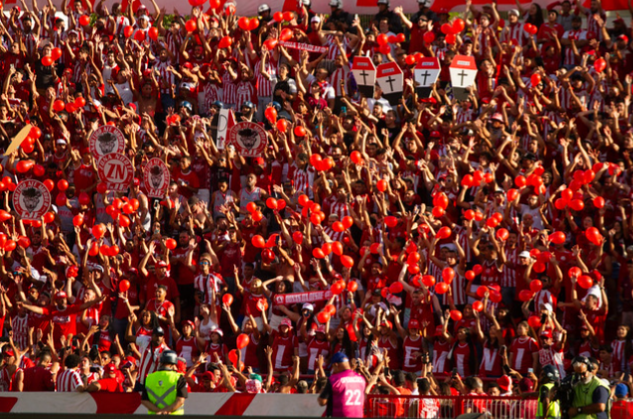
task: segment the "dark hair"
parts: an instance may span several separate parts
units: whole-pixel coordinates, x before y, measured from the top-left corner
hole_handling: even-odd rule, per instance
[[[393,372],[393,382],[395,386],[400,387],[404,385],[406,381],[404,372],[400,370]]]
[[[430,383],[428,379],[426,378],[420,378],[417,380],[418,390],[420,394],[427,394],[430,390]]]
[[[537,11],[533,16],[529,14],[527,16],[525,23],[530,23],[534,25],[538,28],[544,23],[543,14],[543,13],[542,9],[540,5],[536,3],[532,3],[536,7]]]
[[[73,354],[69,354],[65,359],[64,364],[66,368],[71,369],[76,367],[80,364],[81,358],[77,355]]]

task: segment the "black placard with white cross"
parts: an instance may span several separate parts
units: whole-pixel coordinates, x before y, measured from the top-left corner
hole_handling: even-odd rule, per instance
[[[373,98],[376,81],[376,69],[372,61],[369,57],[359,56],[355,56],[352,66],[352,72],[360,94],[367,98]]]
[[[436,82],[440,72],[440,64],[438,58],[434,57],[423,57],[416,66],[414,70],[414,79],[416,83],[416,92],[420,98],[430,98],[432,91],[432,85]]]
[[[382,96],[393,106],[397,106],[402,98],[403,88],[403,73],[399,66],[395,62],[390,62],[379,65],[377,69],[377,81],[382,91]]]

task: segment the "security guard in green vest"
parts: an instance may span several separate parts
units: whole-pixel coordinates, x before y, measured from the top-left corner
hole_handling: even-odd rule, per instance
[[[538,407],[536,419],[561,419],[560,401],[554,399],[556,389],[560,381],[560,375],[558,369],[553,365],[547,365],[542,368],[541,375],[541,380],[542,384],[539,391]]]
[[[569,417],[572,419],[608,419],[608,406],[610,394],[609,388],[604,384],[602,380],[593,374],[594,366],[587,357],[579,356],[573,359],[572,364],[575,373],[579,381],[574,385],[572,406],[569,410]]]
[[[148,375],[145,382],[145,387],[142,394],[142,403],[148,410],[150,414],[162,414],[183,415],[185,399],[188,397],[186,381],[181,373],[176,372],[177,358],[176,352],[171,350],[165,350],[161,355],[160,361],[161,365],[158,371]]]

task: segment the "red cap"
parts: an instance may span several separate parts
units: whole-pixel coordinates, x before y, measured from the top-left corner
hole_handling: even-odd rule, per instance
[[[545,330],[541,332],[540,337],[552,338],[553,337],[552,332],[551,330]]]
[[[158,267],[166,267],[164,268],[168,267],[168,264],[164,261],[160,260],[162,261],[157,262],[156,265]]]
[[[192,327],[194,331],[195,329],[195,324],[190,320],[186,320],[182,322],[183,327],[184,325],[188,325]]]
[[[408,328],[411,329],[420,329],[420,325],[418,320],[416,319],[411,319],[408,324]]]
[[[58,299],[67,298],[67,294],[63,291],[59,291],[55,294],[55,298]]]
[[[393,327],[391,322],[387,320],[386,320],[381,323],[381,327],[383,326],[388,328],[391,329],[393,328],[391,327]]]
[[[113,373],[116,371],[116,367],[115,364],[111,363],[108,363],[104,368],[104,373]]]
[[[439,131],[432,131],[430,134],[431,137],[440,137],[441,135]]]
[[[506,375],[503,375],[497,379],[497,383],[501,389],[505,390],[506,391],[510,391],[511,385],[512,385],[512,381],[510,377]]]

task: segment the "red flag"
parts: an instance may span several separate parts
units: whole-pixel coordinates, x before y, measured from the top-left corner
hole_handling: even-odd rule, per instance
[[[433,12],[438,12],[444,8],[448,13],[455,7],[460,6],[464,6],[464,0],[435,0],[430,8]],[[497,3],[498,8],[508,9],[516,7],[516,0],[498,0]],[[472,0],[472,6],[478,6],[489,5],[491,0]],[[532,3],[532,0],[519,0],[519,4],[527,4]],[[625,0],[618,0],[621,1],[627,1]]]
[[[627,0],[602,0],[601,3],[602,9],[606,11],[623,10],[628,10],[628,4]],[[589,9],[591,5],[591,0],[585,0],[583,3],[583,7]]]
[[[361,7],[377,7],[377,0],[357,0],[356,6]]]
[[[140,0],[132,0],[132,9],[133,13],[136,13],[138,9],[142,4]],[[129,3],[129,0],[123,0],[121,4],[121,7],[124,12],[127,8]]]

